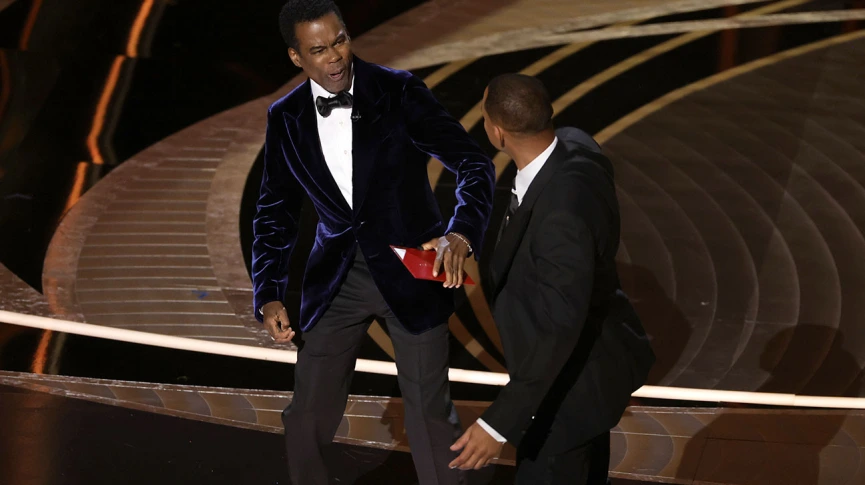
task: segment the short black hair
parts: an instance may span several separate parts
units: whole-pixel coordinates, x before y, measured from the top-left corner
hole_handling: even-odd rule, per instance
[[[553,109],[550,97],[542,82],[531,76],[520,74],[503,74],[496,77],[490,82],[484,107],[492,121],[509,132],[523,134],[535,134],[550,128],[552,124]]]
[[[288,0],[282,8],[279,17],[279,25],[282,36],[287,46],[299,50],[298,41],[296,35],[296,25],[300,23],[315,21],[331,13],[335,14],[344,25],[344,21],[340,11],[336,4],[331,0]]]

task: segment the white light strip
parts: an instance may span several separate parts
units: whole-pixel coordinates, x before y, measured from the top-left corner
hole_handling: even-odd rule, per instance
[[[292,364],[296,362],[297,351],[264,348],[150,333],[16,313],[0,310],[0,322],[72,334],[189,351]],[[855,398],[820,396],[801,396],[792,394],[715,390],[654,386],[644,386],[633,393],[634,397],[642,398],[683,401],[736,403],[762,405],[846,409],[865,409],[865,398]],[[450,381],[501,386],[507,385],[508,374],[451,368],[449,374]],[[358,359],[355,369],[359,372],[387,375],[397,375],[395,363],[375,360]]]

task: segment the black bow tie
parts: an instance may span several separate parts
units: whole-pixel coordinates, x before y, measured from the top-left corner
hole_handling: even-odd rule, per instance
[[[333,109],[340,108],[352,108],[353,99],[352,95],[347,91],[343,91],[334,96],[327,98],[321,96],[317,97],[315,104],[320,115],[324,117],[329,117]]]

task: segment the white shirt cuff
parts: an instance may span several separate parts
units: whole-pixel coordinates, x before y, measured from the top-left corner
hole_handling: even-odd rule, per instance
[[[483,420],[478,417],[477,422],[490,436],[492,436],[498,443],[506,443],[507,439],[502,436]]]

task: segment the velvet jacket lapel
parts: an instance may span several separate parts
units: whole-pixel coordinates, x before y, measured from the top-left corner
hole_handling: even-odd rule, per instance
[[[506,280],[516,254],[528,226],[534,205],[547,183],[551,180],[561,164],[567,159],[568,152],[560,140],[547,161],[531,183],[519,207],[515,212],[502,234],[500,241],[495,248],[491,264],[491,273],[493,284],[492,299],[494,303]]]
[[[358,214],[362,207],[367,195],[377,156],[380,148],[389,134],[388,129],[382,122],[382,117],[390,108],[390,98],[379,84],[370,65],[355,56],[354,63],[354,69],[355,81],[353,111],[352,115],[353,123],[353,203],[354,215]]]
[[[316,110],[312,95],[310,81],[306,80],[299,88],[295,98],[299,104],[296,110],[287,110],[285,114],[288,133],[294,147],[299,165],[304,168],[309,175],[311,181],[317,185],[321,193],[331,203],[333,208],[350,215],[351,210],[341,193],[325,161],[321,146],[316,115]],[[291,112],[297,112],[297,117],[292,119]]]

